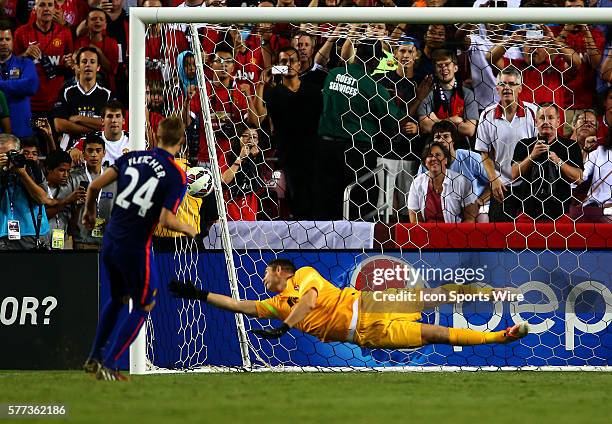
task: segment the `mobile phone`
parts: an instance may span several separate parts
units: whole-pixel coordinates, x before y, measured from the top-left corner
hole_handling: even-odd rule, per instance
[[[80,181],[79,186],[85,190],[87,190],[89,185],[89,182],[87,181]]]
[[[543,38],[543,31],[541,30],[527,30],[526,33],[526,38],[529,39],[539,39]]]
[[[280,65],[273,65],[271,69],[272,75],[287,75],[288,73],[288,66]]]

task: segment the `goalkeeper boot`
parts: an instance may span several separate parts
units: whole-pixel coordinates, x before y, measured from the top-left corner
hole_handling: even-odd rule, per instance
[[[130,381],[129,377],[123,375],[117,371],[111,369],[103,366],[101,366],[98,370],[96,374],[96,379],[106,381]]]
[[[529,331],[529,325],[527,321],[523,321],[523,322],[507,328],[504,333],[504,343],[510,343],[518,340],[528,335]]]
[[[102,366],[101,362],[96,359],[90,358],[88,358],[85,362],[83,366],[84,371],[89,374],[97,374],[98,371]]]

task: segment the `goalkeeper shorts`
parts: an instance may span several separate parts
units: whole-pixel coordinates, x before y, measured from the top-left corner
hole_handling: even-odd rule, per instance
[[[363,292],[353,309],[353,318],[349,332],[349,341],[363,347],[372,348],[393,348],[391,349],[418,347],[422,346],[421,329],[421,323],[417,322],[422,318],[420,311],[422,307],[422,302],[412,303],[404,301],[394,307],[392,303],[383,304],[375,299],[380,299],[379,295],[375,298],[371,292]],[[384,291],[386,293],[398,293],[398,288]]]

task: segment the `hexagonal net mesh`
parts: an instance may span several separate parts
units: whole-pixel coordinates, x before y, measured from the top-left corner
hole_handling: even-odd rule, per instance
[[[162,282],[175,278],[238,301],[249,301],[245,316],[224,311],[203,302],[172,299],[164,288],[147,326],[147,364],[150,370],[346,370],[483,369],[608,366],[612,350],[608,226],[587,220],[605,221],[612,197],[609,148],[601,115],[596,109],[595,62],[603,58],[603,38],[596,26],[481,24],[431,25],[335,24],[155,24],[147,28],[148,144],[155,144],[155,128],[162,116],[181,114],[187,126],[183,166],[210,168],[216,190],[204,198],[187,196],[179,216],[209,231],[203,243],[172,237],[171,249],[155,254]],[[318,303],[303,322],[277,339],[262,338],[251,330],[276,328],[299,303],[305,287],[315,289]],[[263,279],[267,263],[276,258],[290,259],[297,268],[314,267],[299,271],[279,297],[266,290]],[[529,336],[505,345],[504,330],[525,320],[531,324]],[[382,302],[376,299],[384,294],[397,295]]]

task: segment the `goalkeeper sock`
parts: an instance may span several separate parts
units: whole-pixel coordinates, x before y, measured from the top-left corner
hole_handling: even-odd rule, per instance
[[[488,287],[479,287],[475,285],[468,284],[466,285],[450,284],[446,284],[441,286],[445,291],[450,292],[455,292],[463,294],[474,294],[483,293],[491,296],[493,288]]]
[[[116,369],[116,363],[122,355],[136,338],[149,313],[139,308],[134,308],[123,322],[120,327],[115,336],[112,345],[106,352],[103,362],[104,366],[111,369]]]
[[[495,343],[500,343],[504,342],[504,331],[490,332],[485,332],[461,328],[449,328],[449,344],[456,346],[475,345]]]
[[[104,307],[102,311],[93,344],[89,356],[91,359],[101,360],[101,350],[107,342],[117,322],[119,314],[125,305],[119,300],[110,299]]]

